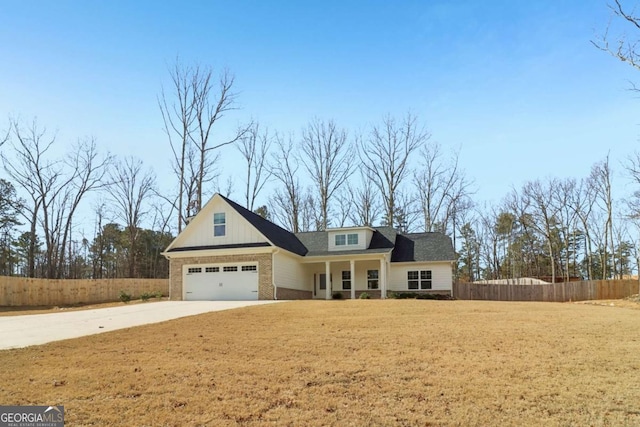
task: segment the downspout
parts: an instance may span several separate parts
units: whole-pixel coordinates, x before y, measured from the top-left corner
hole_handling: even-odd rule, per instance
[[[275,279],[275,255],[281,251],[277,248],[272,254],[272,277],[273,295],[273,299],[275,300],[279,299],[277,297],[277,287]]]

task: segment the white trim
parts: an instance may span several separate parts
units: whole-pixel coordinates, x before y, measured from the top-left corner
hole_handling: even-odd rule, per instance
[[[351,284],[351,288],[350,293],[351,299],[355,299],[355,260],[351,259],[350,262],[350,266]]]
[[[386,255],[391,253],[391,248],[388,253],[383,252],[359,254],[345,254],[335,255],[331,254],[318,256],[302,257],[301,263],[307,264],[311,263],[334,262],[348,261],[352,259],[356,261],[363,261],[381,259]]]
[[[280,251],[281,250],[277,249],[272,252],[272,264],[271,262],[272,277],[273,295],[273,299],[275,300],[279,299],[277,297],[277,285],[275,279],[275,274],[276,270],[275,267],[276,263],[275,260],[276,256]]]
[[[326,283],[325,288],[325,299],[327,300],[331,299],[332,293],[331,274],[330,265],[330,261],[326,261],[325,264]]]
[[[268,254],[274,251],[276,247],[270,246],[261,246],[257,247],[245,247],[235,248],[213,249],[207,249],[171,252],[162,254],[169,259],[178,258],[206,257],[213,256],[238,255]]]

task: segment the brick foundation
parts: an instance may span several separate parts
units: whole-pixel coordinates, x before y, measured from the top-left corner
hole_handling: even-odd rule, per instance
[[[312,292],[310,291],[299,290],[279,287],[277,289],[277,299],[282,300],[291,300],[312,299]]]
[[[272,255],[268,254],[256,254],[196,257],[182,258],[174,258],[170,259],[170,300],[183,300],[183,265],[202,264],[231,263],[253,262],[257,262],[258,266],[258,300],[273,300],[272,271]]]

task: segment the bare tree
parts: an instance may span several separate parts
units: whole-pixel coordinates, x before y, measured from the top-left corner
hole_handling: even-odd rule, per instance
[[[72,149],[70,154],[65,161],[66,169],[60,176],[59,186],[45,198],[44,209],[45,224],[43,228],[49,262],[49,278],[61,278],[64,273],[67,243],[71,238],[73,219],[80,203],[89,192],[102,188],[106,185],[105,176],[113,158],[109,155],[100,156],[95,139],[80,140]],[[54,220],[46,227],[46,217]],[[58,260],[55,267],[53,260]]]
[[[359,145],[359,150],[362,166],[380,192],[384,201],[383,214],[385,225],[394,226],[398,223],[395,219],[398,212],[398,196],[402,185],[409,173],[409,163],[412,157],[429,139],[430,135],[423,126],[420,126],[415,116],[408,113],[400,123],[390,116],[386,116],[380,126],[374,126],[367,138],[361,138]]]
[[[137,245],[142,219],[147,213],[145,202],[152,193],[155,185],[155,177],[151,171],[143,171],[143,164],[141,160],[129,157],[122,161],[115,163],[110,173],[111,184],[108,188],[116,216],[124,223],[129,242],[129,277],[136,278],[136,263]]]
[[[378,195],[375,190],[373,181],[366,176],[362,171],[360,185],[356,187],[349,185],[347,188],[347,193],[350,203],[345,205],[348,207],[348,217],[355,225],[372,226],[378,219],[381,213],[381,206]]]
[[[609,260],[608,253],[613,254],[615,250],[613,239],[613,207],[612,186],[611,181],[612,173],[609,162],[609,154],[605,159],[593,165],[590,177],[595,192],[595,196],[596,205],[600,207],[601,211],[604,212],[603,236],[602,259],[602,280],[609,277],[607,269]],[[616,273],[614,265],[612,265],[613,271],[611,272],[614,277]]]
[[[556,265],[557,257],[556,236],[558,223],[557,216],[558,214],[557,207],[553,202],[553,195],[558,184],[557,179],[550,179],[544,183],[538,180],[526,183],[523,189],[523,196],[530,207],[529,213],[534,220],[530,224],[545,238],[550,262],[551,274],[551,280],[554,284],[556,276]]]
[[[423,218],[425,232],[438,231],[445,233],[449,230],[453,232],[455,228],[450,224],[455,216],[457,208],[462,207],[463,199],[468,197],[468,190],[469,184],[464,174],[459,168],[458,153],[454,152],[449,160],[443,160],[440,145],[436,143],[422,146],[421,154],[422,164],[418,171],[414,173],[414,182],[418,195]]]
[[[272,155],[272,160],[270,167],[273,175],[280,184],[282,188],[277,189],[270,201],[272,207],[274,217],[282,226],[295,233],[300,231],[303,191],[298,178],[299,162],[295,148],[291,136],[286,140],[279,136],[276,136],[276,150]]]
[[[237,146],[246,162],[246,168],[245,205],[249,210],[253,211],[255,202],[259,194],[272,175],[272,171],[267,164],[267,158],[273,139],[269,134],[268,128],[260,132],[259,123],[254,123],[238,141]]]
[[[37,223],[42,227],[46,247],[45,251],[46,277],[51,278],[63,278],[68,243],[70,242],[74,216],[80,203],[88,193],[104,186],[104,176],[111,161],[111,156],[99,156],[95,139],[79,141],[64,160],[49,160],[47,154],[56,138],[46,138],[46,130],[40,130],[35,121],[25,132],[17,121],[13,121],[12,127],[15,138],[12,143],[18,161],[13,162],[3,156],[3,163],[8,173],[31,197],[29,216],[32,242],[29,249],[29,258],[33,257]],[[33,260],[29,259],[29,274],[33,275],[32,265]]]
[[[314,118],[302,132],[301,150],[303,155],[302,162],[310,176],[316,191],[320,217],[319,230],[325,230],[329,224],[330,201],[335,193],[348,179],[353,172],[352,150],[348,140],[346,130],[338,128],[334,121],[322,121]]]
[[[182,229],[187,217],[202,208],[204,185],[212,180],[214,162],[210,154],[223,146],[236,142],[247,130],[243,129],[229,138],[213,141],[212,132],[215,124],[219,122],[227,112],[235,109],[237,94],[233,92],[234,78],[226,69],[221,72],[216,86],[212,67],[184,66],[177,60],[170,72],[173,94],[168,97],[163,87],[158,100],[164,123],[164,129],[168,137],[173,156],[172,162],[174,171],[178,179],[178,195],[176,200],[178,216],[178,232]],[[189,206],[191,211],[187,213],[184,206]],[[185,189],[191,190],[185,193]]]
[[[601,50],[606,52],[622,61],[627,63],[635,68],[640,70],[640,53],[638,50],[639,39],[630,39],[622,28],[619,34],[611,34],[612,26],[611,23],[620,22],[635,31],[640,30],[640,17],[635,15],[635,10],[627,11],[623,6],[619,0],[614,0],[614,4],[609,6],[615,19],[609,24],[603,35],[592,41],[592,44]]]
[[[586,272],[587,280],[593,280],[593,252],[592,247],[593,243],[591,227],[592,213],[595,202],[595,191],[592,180],[582,178],[576,185],[573,192],[569,196],[567,204],[574,210],[576,217],[579,222],[581,230],[584,235],[584,259],[586,263]]]
[[[53,167],[52,163],[45,159],[50,148],[55,142],[55,136],[47,136],[46,128],[40,128],[35,118],[27,128],[23,128],[17,119],[11,119],[9,131],[7,138],[10,142],[12,150],[17,158],[9,158],[2,152],[2,159],[5,170],[18,186],[22,187],[29,198],[29,203],[24,205],[20,212],[27,222],[29,229],[29,241],[27,251],[27,277],[35,277],[35,257],[37,241],[37,226],[44,199],[43,191],[48,192],[51,185],[48,170]]]

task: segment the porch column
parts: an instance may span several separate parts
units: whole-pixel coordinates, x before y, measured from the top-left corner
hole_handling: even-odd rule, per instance
[[[385,299],[387,295],[386,294],[387,289],[386,264],[386,260],[384,256],[380,261],[380,272],[379,277],[381,293],[381,299]]]
[[[327,300],[331,299],[331,290],[332,286],[331,283],[330,262],[326,260],[325,265],[326,282],[325,291],[325,299]]]
[[[350,260],[350,270],[351,290],[351,299],[355,299],[355,262],[354,260]]]

